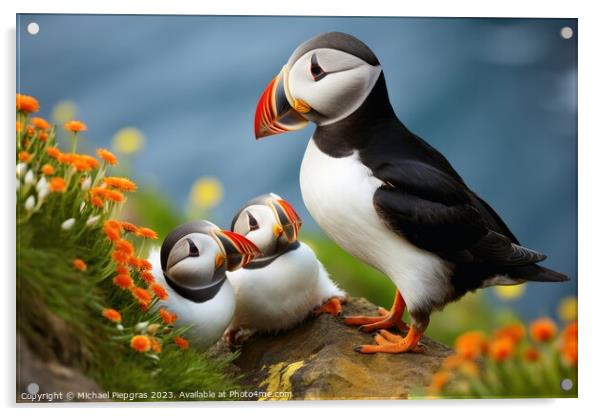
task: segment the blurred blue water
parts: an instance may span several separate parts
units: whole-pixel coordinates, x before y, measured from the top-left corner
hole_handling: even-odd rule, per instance
[[[76,102],[90,130],[85,135],[94,146],[108,146],[114,133],[123,126],[136,126],[146,134],[147,145],[135,159],[136,180],[157,185],[181,207],[185,206],[191,184],[201,175],[216,175],[224,184],[227,193],[215,217],[225,226],[239,205],[254,195],[274,190],[298,206],[307,226],[317,228],[303,207],[298,184],[299,165],[312,128],[255,143],[253,136],[253,118],[257,97],[299,43],[319,33],[336,30],[351,33],[366,42],[375,52],[383,65],[393,106],[406,125],[444,153],[468,183],[497,209],[523,243],[550,255],[545,264],[572,276],[572,283],[559,285],[530,284],[526,295],[516,303],[527,317],[552,312],[557,299],[576,290],[577,264],[577,20],[567,19],[328,18],[302,17],[99,16],[95,15],[18,15],[18,81],[21,92],[34,95],[41,100],[45,117],[56,103],[67,98]],[[40,24],[40,34],[29,36],[25,29],[32,20]],[[561,27],[571,26],[576,36],[567,40],[560,36]]]

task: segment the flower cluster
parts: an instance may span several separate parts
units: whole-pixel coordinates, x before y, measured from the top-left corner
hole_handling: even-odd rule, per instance
[[[428,391],[431,396],[462,397],[529,397],[556,396],[564,392],[561,388],[561,381],[567,379],[576,382],[577,352],[577,321],[568,322],[560,334],[556,324],[551,318],[543,317],[532,322],[527,329],[521,322],[511,323],[495,331],[489,336],[482,332],[474,331],[464,333],[456,339],[455,354],[445,359],[442,368],[433,376]]]
[[[118,164],[117,157],[107,149],[98,149],[95,156],[77,153],[78,135],[88,130],[84,122],[76,120],[67,121],[63,127],[73,143],[68,153],[58,147],[55,127],[41,117],[31,117],[41,109],[35,97],[17,94],[16,146],[17,222],[19,226],[27,224],[62,233],[61,238],[76,242],[85,241],[93,246],[87,246],[67,261],[72,269],[84,277],[97,279],[100,285],[107,278],[111,278],[114,285],[111,290],[127,291],[130,297],[121,311],[107,306],[98,313],[114,325],[131,348],[142,353],[159,354],[164,341],[169,340],[174,346],[184,349],[188,347],[187,341],[172,330],[177,316],[164,308],[151,308],[159,300],[166,300],[168,296],[166,289],[154,280],[151,264],[143,257],[145,240],[158,238],[157,233],[150,229],[112,218],[118,207],[125,203],[127,194],[137,190],[136,183],[127,178],[107,175],[108,169]],[[129,303],[139,306],[138,310],[129,307]]]

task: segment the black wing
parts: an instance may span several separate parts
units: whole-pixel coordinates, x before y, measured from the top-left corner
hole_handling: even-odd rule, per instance
[[[515,266],[531,264],[542,260],[546,257],[542,254],[518,245],[515,238],[493,209],[475,195],[462,183],[450,175],[439,170],[428,164],[412,160],[405,160],[382,164],[372,173],[385,183],[374,194],[374,204],[379,215],[392,229],[420,248],[433,252],[448,260],[459,262],[485,262],[502,266]]]

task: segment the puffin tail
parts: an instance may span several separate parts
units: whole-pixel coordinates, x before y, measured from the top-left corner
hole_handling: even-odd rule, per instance
[[[513,277],[528,281],[539,282],[563,282],[571,280],[567,275],[538,265],[529,265],[527,266],[518,267],[512,272]]]

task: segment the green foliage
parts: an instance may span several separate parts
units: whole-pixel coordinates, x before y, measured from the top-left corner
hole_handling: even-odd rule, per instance
[[[71,135],[71,153],[63,153],[57,149],[55,128],[29,127],[29,113],[20,110],[16,116],[22,127],[17,132],[17,329],[34,353],[45,359],[57,359],[64,365],[80,369],[107,391],[133,392],[228,391],[239,387],[238,378],[231,374],[229,365],[234,356],[211,357],[192,348],[182,349],[174,343],[174,336],[185,336],[186,328],[175,328],[157,313],[157,293],[150,282],[143,278],[145,269],[138,258],[143,251],[143,235],[127,231],[121,223],[113,221],[112,229],[116,235],[111,242],[105,234],[108,221],[121,207],[126,189],[119,189],[119,183],[130,182],[117,177],[116,185],[107,184],[105,175],[111,163],[76,153],[78,134]],[[167,209],[168,203],[150,191],[142,192],[137,201],[143,206],[159,208],[146,210],[147,216],[155,223],[171,228],[177,217]],[[134,335],[141,335],[152,342],[152,347],[141,352],[131,349],[130,342]],[[132,284],[124,290],[113,283],[117,265],[132,279]],[[114,323],[102,315],[108,308],[119,310],[121,316]],[[176,395],[156,397],[149,395],[142,400],[186,400]],[[152,300],[148,301],[136,296],[136,288]],[[123,257],[120,261],[112,256],[121,249]],[[45,165],[53,167],[46,173],[40,172]],[[99,196],[99,204],[92,203],[95,195]],[[51,177],[57,180],[61,186],[55,187]],[[112,397],[117,400],[129,398]]]

